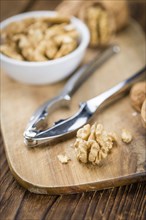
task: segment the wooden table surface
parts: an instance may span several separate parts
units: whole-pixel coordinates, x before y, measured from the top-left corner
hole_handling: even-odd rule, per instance
[[[10,220],[14,219],[23,220],[42,220],[46,219],[57,220],[63,219],[64,220],[73,219],[77,220],[86,219],[125,219],[146,219],[145,194],[146,190],[146,186],[144,182],[133,184],[126,186],[101,191],[81,193],[81,194],[57,196],[40,195],[32,194],[20,186],[13,177],[10,171],[6,160],[2,135],[0,134],[0,197],[0,219],[5,220]],[[18,13],[33,10],[54,9],[59,2],[60,1],[36,0],[24,0],[20,1],[10,0],[1,0],[1,20]],[[146,16],[145,12],[146,8],[146,3],[143,1],[133,1],[129,0],[131,12],[132,16],[139,21],[139,22],[144,28],[146,24]]]

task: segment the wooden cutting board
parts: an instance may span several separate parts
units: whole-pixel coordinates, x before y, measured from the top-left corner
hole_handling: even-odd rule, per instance
[[[73,146],[75,138],[70,139],[52,146],[32,148],[26,147],[23,142],[23,133],[30,116],[37,107],[45,101],[56,95],[64,85],[65,81],[54,85],[40,86],[28,86],[15,82],[3,73],[1,75],[1,116],[2,130],[5,143],[5,149],[9,166],[14,176],[22,186],[35,193],[48,194],[74,193],[82,191],[95,190],[123,185],[146,179],[146,164],[145,162],[146,148],[145,130],[142,126],[140,115],[135,113],[134,109],[131,107],[129,97],[125,97],[96,115],[93,122],[97,121],[103,124],[107,130],[111,130],[116,131],[119,137],[118,146],[114,148],[108,158],[100,167],[91,165],[85,165],[78,162],[76,158]],[[99,94],[124,79],[130,76],[145,65],[145,37],[141,29],[136,23],[132,21],[127,29],[118,35],[115,41],[121,46],[121,53],[113,57],[109,60],[89,78],[73,97],[70,109],[61,109],[51,116],[50,122],[61,118],[65,118],[71,115],[77,111],[79,102],[86,100]],[[133,136],[133,141],[128,145],[123,143],[120,139],[121,129],[126,128],[130,130]],[[58,154],[66,153],[72,160],[66,165],[61,164],[57,158]],[[89,48],[85,57],[85,62],[92,58],[98,51]]]

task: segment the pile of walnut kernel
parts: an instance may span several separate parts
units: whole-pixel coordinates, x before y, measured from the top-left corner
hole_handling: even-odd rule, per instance
[[[81,162],[86,164],[90,163],[94,165],[101,165],[102,161],[107,158],[109,154],[114,146],[118,146],[118,138],[116,133],[114,132],[108,132],[104,129],[103,125],[96,122],[91,127],[90,124],[87,124],[81,128],[77,131],[76,139],[73,145],[75,149],[77,159]],[[124,143],[128,144],[131,143],[132,139],[133,139],[132,135],[130,131],[126,129],[122,129],[121,135],[121,139]],[[67,155],[63,154],[60,154],[57,156],[59,161],[63,164],[67,164],[69,160],[71,160]]]
[[[117,142],[117,138],[115,133],[106,133],[108,132],[104,129],[102,124],[101,124],[96,123],[91,126],[88,124],[83,127],[77,131],[77,138],[74,144],[75,149],[76,151],[76,155],[78,160],[83,163],[87,163],[89,162],[95,165],[95,164],[99,165],[103,159],[107,158],[108,155],[113,147],[116,143]]]
[[[1,31],[1,39],[2,43],[0,48],[0,52],[7,56],[17,60],[32,61],[46,61],[56,59],[64,56],[68,54],[77,48],[79,41],[79,33],[70,22],[70,18],[65,17],[54,16],[56,17],[46,17],[30,18],[15,22],[10,23],[8,26]]]

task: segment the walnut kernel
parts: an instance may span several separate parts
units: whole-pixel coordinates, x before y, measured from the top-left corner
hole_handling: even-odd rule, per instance
[[[107,45],[109,42],[111,37],[111,33],[108,16],[107,12],[102,8],[98,5],[96,6],[92,6],[87,9],[86,16],[86,21],[88,26],[90,30],[91,37],[90,44],[92,46],[96,46]]]
[[[59,160],[62,164],[67,164],[70,159],[67,155],[64,155],[61,154],[57,155],[57,156]]]
[[[105,159],[108,155],[113,146],[117,139],[115,133],[107,133],[104,129],[102,124],[98,124],[96,123],[91,126],[88,124],[83,127],[77,131],[77,138],[74,144],[75,149],[77,157],[78,160],[83,163],[87,163],[89,162],[95,165],[95,164],[99,165],[103,159]]]
[[[123,142],[128,143],[130,143],[132,140],[132,136],[130,132],[131,131],[126,130],[128,129],[123,129],[122,132],[121,137]]]

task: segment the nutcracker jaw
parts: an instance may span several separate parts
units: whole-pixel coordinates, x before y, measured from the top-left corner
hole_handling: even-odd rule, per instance
[[[78,112],[73,116],[67,119],[62,119],[57,122],[55,122],[53,126],[47,129],[42,131],[38,131],[34,129],[30,129],[32,128],[30,126],[24,133],[24,140],[25,144],[31,147],[33,147],[42,144],[46,142],[51,142],[55,139],[65,136],[75,131],[86,123],[92,115],[93,114],[88,108],[88,107],[86,103],[82,103]]]
[[[42,133],[44,128],[47,127],[47,121],[48,117],[53,111],[62,106],[64,106],[68,107],[70,104],[70,100],[71,100],[70,96],[66,95],[64,96],[60,95],[53,98],[49,101],[45,103],[39,108],[37,110],[32,116],[27,126],[23,135],[24,137],[24,143],[29,146],[33,146],[37,145],[38,142],[42,142],[43,140],[43,138],[38,138]],[[54,125],[55,127],[55,122]],[[57,125],[57,122],[56,123]]]

